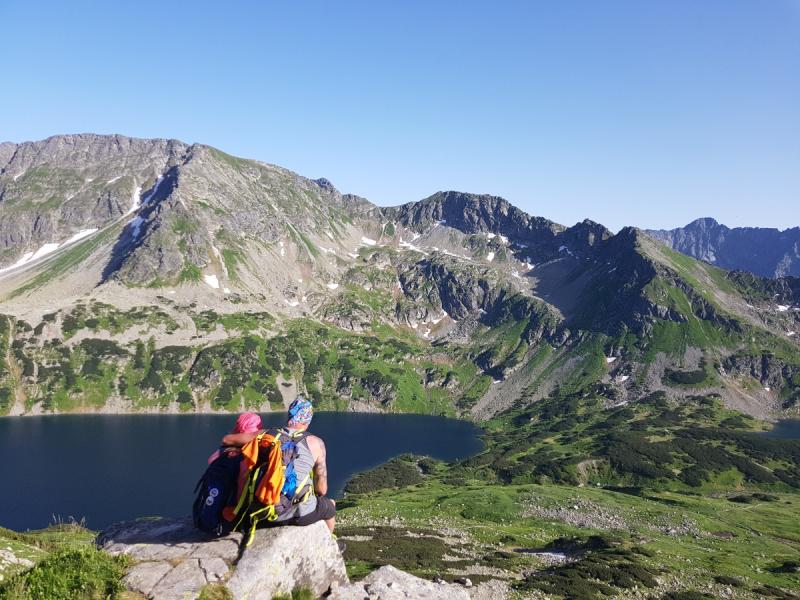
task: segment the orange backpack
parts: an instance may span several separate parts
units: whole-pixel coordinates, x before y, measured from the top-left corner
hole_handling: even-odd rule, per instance
[[[286,497],[286,480],[287,468],[296,456],[296,446],[307,435],[305,431],[293,435],[277,429],[274,433],[263,432],[241,448],[242,458],[240,470],[241,493],[235,508],[227,507],[223,514],[228,521],[236,521],[234,529],[241,530],[249,527],[249,534],[246,545],[250,545],[257,526],[261,521],[274,521],[291,505],[305,501],[313,491],[313,484],[310,473],[299,485],[291,485],[291,497]]]

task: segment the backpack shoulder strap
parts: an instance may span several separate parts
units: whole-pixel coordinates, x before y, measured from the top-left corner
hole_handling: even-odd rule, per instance
[[[307,438],[310,434],[309,434],[308,430],[294,431],[287,430],[283,430],[288,437],[294,441],[298,443],[303,440]]]

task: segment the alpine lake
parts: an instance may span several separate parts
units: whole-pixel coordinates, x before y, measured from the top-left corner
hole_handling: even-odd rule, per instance
[[[782,439],[800,439],[800,419],[786,419],[776,422],[773,428],[763,434],[767,436]]]
[[[222,436],[232,428],[237,415],[70,415],[0,418],[0,456],[4,457],[0,490],[0,526],[16,530],[37,529],[57,521],[84,520],[86,526],[97,531],[117,521],[149,516],[179,516],[191,514],[194,486],[205,470],[208,456],[216,449]],[[315,414],[310,431],[326,442],[330,497],[339,498],[347,481],[356,473],[375,467],[400,454],[411,453],[453,462],[481,451],[480,429],[470,422],[428,415],[347,413],[323,412]],[[283,425],[285,413],[266,413],[262,415],[265,428]]]

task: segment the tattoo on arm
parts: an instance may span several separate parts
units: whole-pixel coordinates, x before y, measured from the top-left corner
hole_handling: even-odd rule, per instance
[[[326,454],[326,450],[324,442],[318,438],[319,446],[319,454],[315,463],[314,469],[315,483],[315,488],[318,494],[323,495],[327,492],[327,475]]]

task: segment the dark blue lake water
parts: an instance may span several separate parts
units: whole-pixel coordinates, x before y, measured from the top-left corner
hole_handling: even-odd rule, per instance
[[[785,419],[777,422],[771,430],[762,434],[770,437],[785,439],[800,439],[800,419]]]
[[[54,517],[84,519],[89,528],[100,529],[116,521],[151,515],[178,516],[190,514],[194,486],[205,469],[207,456],[215,450],[221,437],[233,426],[236,415],[64,415],[0,419],[0,526],[18,530],[41,528],[52,522]],[[449,461],[473,455],[481,449],[478,428],[468,422],[431,416],[346,413],[317,413],[310,431],[323,438],[327,445],[330,495],[338,498],[345,483],[353,474],[378,465],[399,454],[411,452]],[[265,426],[282,425],[284,414],[264,415]]]

